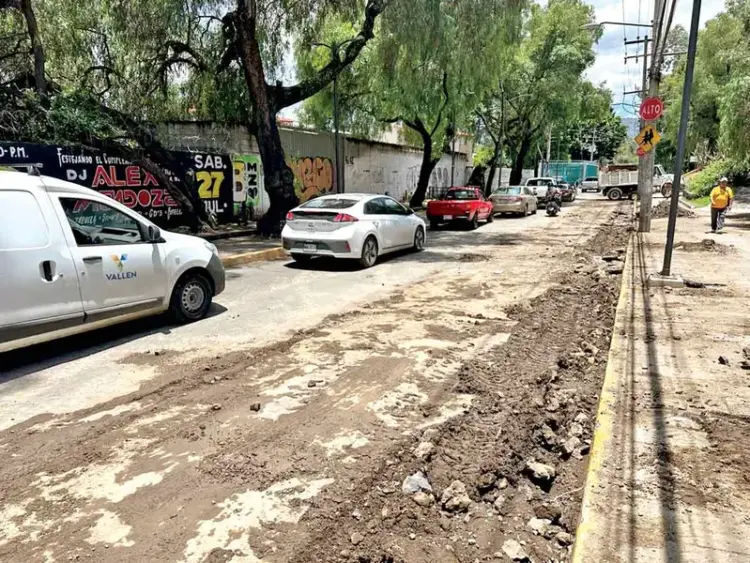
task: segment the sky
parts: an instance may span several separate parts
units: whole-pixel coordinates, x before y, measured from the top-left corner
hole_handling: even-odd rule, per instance
[[[639,99],[635,96],[623,96],[624,91],[640,89],[642,80],[643,59],[630,59],[625,63],[626,48],[628,56],[643,53],[643,45],[624,45],[624,37],[631,40],[642,38],[647,32],[650,36],[649,29],[611,25],[605,25],[599,43],[595,48],[597,54],[595,62],[586,72],[586,77],[596,84],[605,82],[607,87],[612,90],[615,104],[614,109],[617,114],[623,117],[636,117]],[[589,2],[595,7],[596,22],[611,21],[650,24],[653,17],[654,0],[593,0]],[[673,25],[679,24],[689,30],[693,2],[689,0],[677,0]],[[724,10],[724,0],[702,0],[700,26]]]

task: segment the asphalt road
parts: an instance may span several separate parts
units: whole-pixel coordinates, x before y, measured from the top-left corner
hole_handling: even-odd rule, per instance
[[[466,254],[483,253],[483,247],[524,236],[525,231],[553,222],[541,210],[537,215],[525,218],[498,217],[494,223],[483,225],[476,231],[448,228],[428,233],[427,249],[420,254],[404,253],[384,257],[376,267],[363,271],[355,264],[316,260],[310,265],[300,266],[290,261],[275,261],[229,271],[226,291],[217,297],[209,318],[191,325],[176,326],[161,318],[147,319],[0,355],[0,429],[7,428],[43,413],[62,414],[89,407],[135,391],[158,373],[150,366],[136,366],[121,361],[129,356],[149,352],[182,354],[186,362],[201,356],[209,356],[250,346],[263,346],[292,332],[314,326],[328,315],[345,312],[358,305],[384,297],[394,290],[454,266],[456,259],[467,260]],[[565,205],[563,214],[577,208],[581,202]],[[584,196],[580,201],[591,200],[594,196]]]

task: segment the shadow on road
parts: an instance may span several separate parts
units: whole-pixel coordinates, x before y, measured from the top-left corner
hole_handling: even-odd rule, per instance
[[[60,365],[145,337],[159,333],[167,335],[177,326],[168,315],[161,315],[131,321],[84,333],[0,354],[0,384],[16,379],[41,370]],[[225,313],[227,309],[219,304],[213,303],[206,318],[211,318]]]

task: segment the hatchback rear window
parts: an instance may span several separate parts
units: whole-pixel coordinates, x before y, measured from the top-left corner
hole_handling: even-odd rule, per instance
[[[358,200],[345,198],[318,198],[307,201],[299,207],[303,209],[344,209],[352,207],[356,204]]]
[[[445,196],[445,200],[473,200],[477,199],[477,195],[475,190],[465,189],[467,190],[452,190],[448,192]]]
[[[521,193],[521,188],[519,187],[515,187],[513,188],[502,188],[498,189],[495,193],[499,195],[520,195]]]
[[[528,187],[529,186],[548,186],[551,184],[551,180],[545,179],[532,179],[527,182]]]

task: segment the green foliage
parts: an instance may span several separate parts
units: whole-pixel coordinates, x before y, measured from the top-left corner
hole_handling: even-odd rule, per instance
[[[733,162],[725,158],[720,158],[707,165],[704,169],[692,176],[687,187],[686,193],[693,197],[697,198],[704,197],[709,195],[713,187],[717,185],[720,178],[726,176],[733,181],[736,175],[741,175],[743,171],[737,168]]]
[[[740,167],[750,167],[748,155],[750,128],[750,112],[747,107],[750,91],[750,43],[747,32],[750,16],[746,2],[729,2],[728,11],[709,21],[699,35],[695,66],[695,73],[691,97],[687,151],[702,163],[707,163],[721,155],[728,157]],[[663,90],[667,109],[663,122],[666,144],[661,151],[676,146],[684,78],[684,59],[677,59],[674,73],[666,78]]]
[[[610,115],[611,94],[582,79],[583,71],[594,61],[593,44],[596,36],[581,27],[594,17],[591,7],[577,0],[553,0],[545,7],[532,5],[518,41],[500,55],[500,81],[485,99],[480,109],[482,127],[492,130],[495,138],[502,140],[508,152],[518,160],[533,162],[536,156],[536,146],[544,145],[548,126],[552,126],[553,131],[566,151],[573,138],[573,131],[588,128]]]
[[[492,147],[485,145],[479,145],[475,147],[473,159],[473,166],[476,167],[480,166],[484,167],[488,166],[493,156],[494,150]]]
[[[616,164],[635,164],[638,162],[637,149],[636,143],[631,139],[626,138],[622,142],[614,154],[613,161]]]

